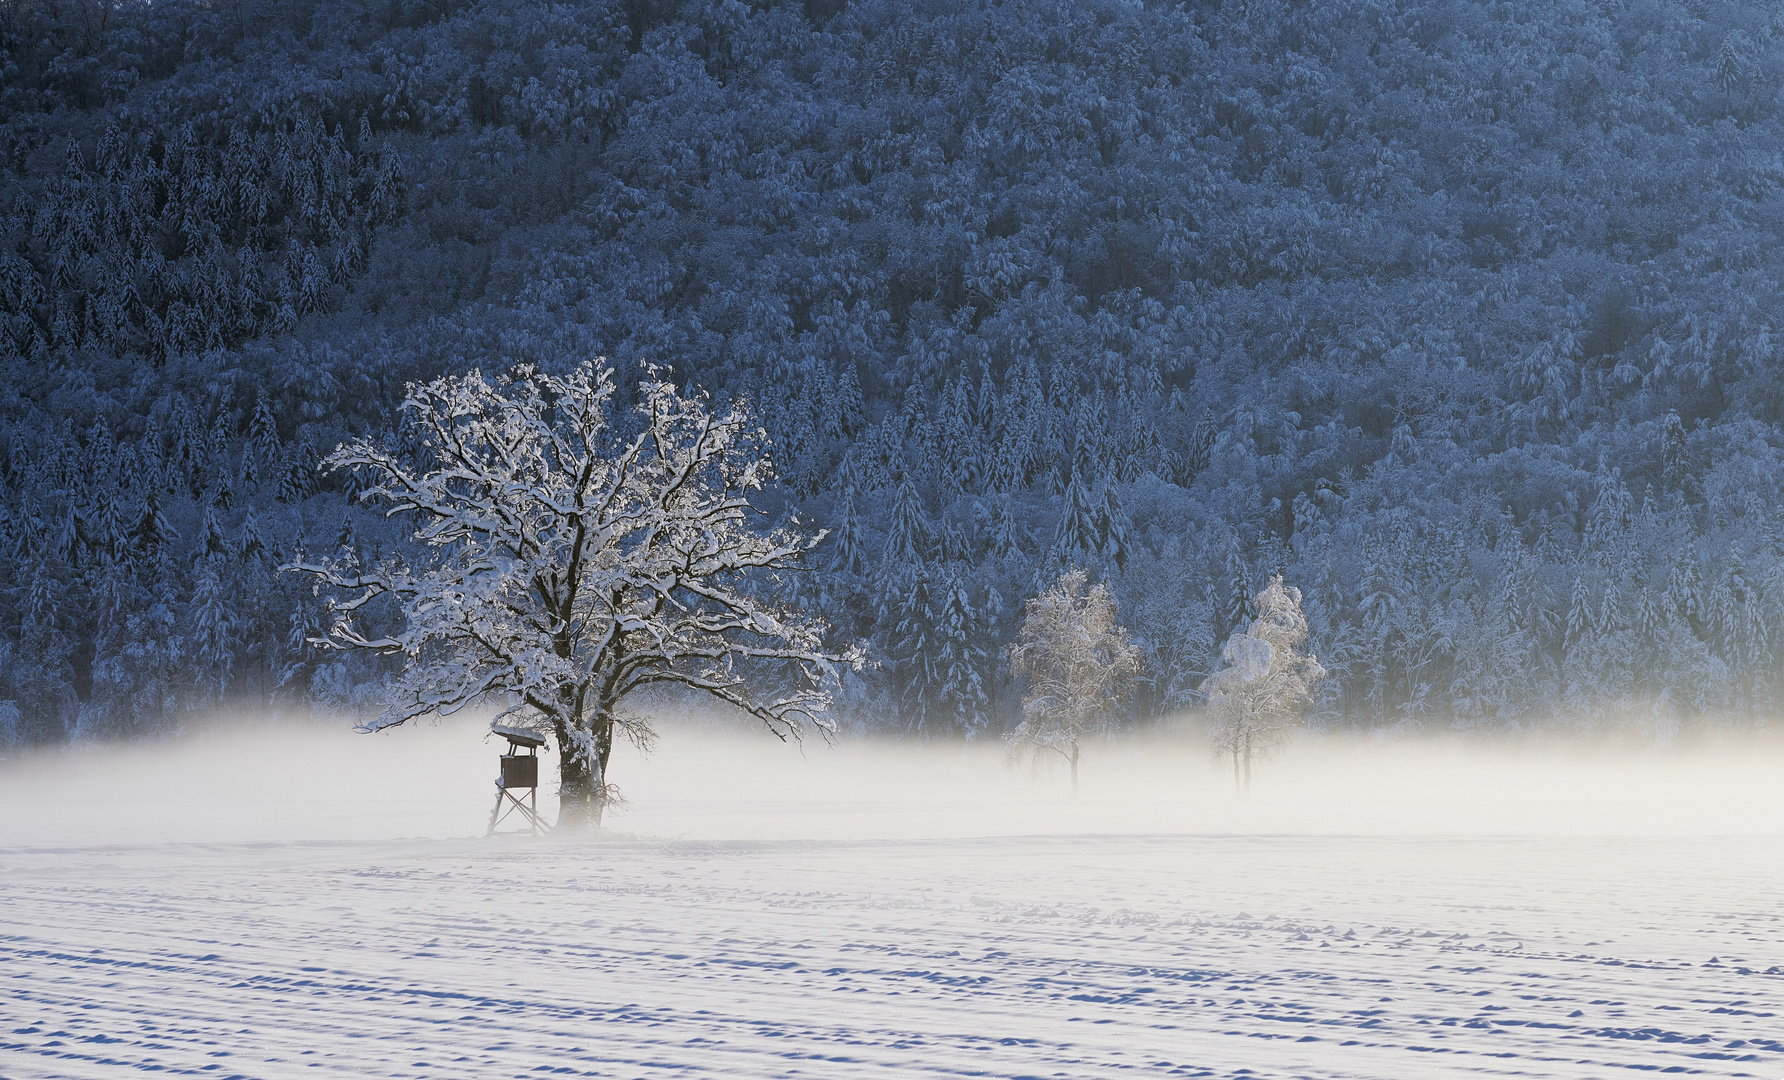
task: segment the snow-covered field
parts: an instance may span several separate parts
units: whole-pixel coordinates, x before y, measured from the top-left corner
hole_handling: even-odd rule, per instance
[[[1736,754],[1683,765],[1655,757],[1599,766],[1339,751],[1273,763],[1251,804],[1239,807],[1200,755],[1111,749],[1088,758],[1083,802],[1059,800],[1060,778],[1003,772],[988,754],[904,754],[865,746],[807,747],[672,733],[652,759],[621,762],[633,807],[613,824],[630,835],[586,842],[480,837],[493,750],[467,731],[441,728],[367,739],[302,734],[221,735],[156,751],[79,753],[0,764],[0,1078],[107,1077],[149,1072],[222,1077],[881,1076],[1609,1077],[1632,1070],[1784,1078],[1784,796],[1769,761]]]

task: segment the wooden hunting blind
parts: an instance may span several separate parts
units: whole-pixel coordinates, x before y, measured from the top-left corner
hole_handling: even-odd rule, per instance
[[[546,744],[544,738],[535,731],[497,723],[491,725],[491,732],[507,740],[508,749],[500,758],[500,772],[496,780],[497,792],[486,835],[495,835],[499,825],[510,816],[517,813],[526,824],[526,830],[515,829],[510,832],[524,831],[532,835],[539,835],[547,830],[537,811],[537,792],[539,772],[538,750]]]

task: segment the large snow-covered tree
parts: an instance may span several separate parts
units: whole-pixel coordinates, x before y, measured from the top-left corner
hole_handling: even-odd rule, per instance
[[[1208,733],[1215,752],[1232,759],[1236,789],[1242,794],[1249,791],[1253,758],[1272,749],[1300,719],[1301,713],[1311,698],[1312,687],[1326,674],[1315,657],[1301,650],[1309,635],[1300,590],[1284,585],[1279,574],[1253,599],[1257,614],[1244,631],[1229,638],[1222,650],[1223,666],[1203,683],[1213,721]]]
[[[1080,568],[1065,571],[1054,585],[1029,602],[1017,642],[1010,651],[1012,671],[1025,681],[1022,720],[1007,737],[1012,755],[1057,754],[1069,764],[1073,797],[1078,795],[1081,739],[1106,728],[1128,681],[1140,672],[1140,653],[1118,620],[1117,604],[1105,582],[1087,587],[1087,574]]]
[[[558,375],[523,366],[493,381],[478,370],[413,387],[402,409],[420,448],[414,462],[366,439],[344,445],[326,459],[328,468],[366,473],[362,498],[415,520],[422,565],[394,556],[363,570],[351,556],[289,564],[346,593],[330,600],[336,616],[322,644],[398,654],[403,663],[388,709],[366,728],[376,730],[493,701],[550,735],[560,752],[560,828],[597,827],[613,794],[607,768],[617,734],[647,746],[652,734],[648,719],[620,711],[628,695],[651,686],[676,686],[703,692],[758,718],[779,736],[797,735],[806,723],[821,726],[835,664],[848,659],[822,648],[823,624],[779,603],[776,588],[823,536],[763,525],[748,498],[767,479],[766,441],[741,406],[716,413],[700,396],[679,391],[656,369],[645,369],[630,416],[616,414],[613,369],[597,359]],[[399,628],[383,634],[366,629],[368,606],[382,596],[396,602]]]

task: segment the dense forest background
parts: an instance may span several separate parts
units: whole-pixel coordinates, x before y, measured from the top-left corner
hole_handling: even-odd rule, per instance
[[[324,614],[308,586],[276,568],[301,551],[399,552],[405,529],[351,503],[353,477],[318,475],[318,457],[354,433],[407,446],[396,410],[406,383],[476,366],[662,363],[721,400],[747,397],[771,434],[779,479],[762,508],[832,529],[800,597],[880,661],[847,685],[846,722],[929,737],[1005,730],[1016,708],[1004,655],[1025,601],[1073,564],[1110,583],[1146,660],[1129,719],[1138,725],[1191,705],[1253,593],[1275,571],[1302,590],[1325,681],[1316,722],[1361,727],[1561,728],[1655,739],[1766,723],[1784,693],[1784,372],[1782,18],[1771,5],[1658,0],[1381,0],[746,2],[722,0],[0,0],[0,744],[138,736],[223,705],[362,707],[378,698],[377,666],[307,646]]]

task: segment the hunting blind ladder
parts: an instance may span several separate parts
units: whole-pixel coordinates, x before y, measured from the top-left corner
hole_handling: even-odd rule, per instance
[[[506,738],[509,750],[500,757],[500,773],[496,781],[497,792],[486,835],[495,835],[500,824],[516,812],[527,826],[524,830],[517,829],[508,831],[540,835],[548,830],[537,811],[538,751],[546,742],[534,731],[492,723],[492,732]]]

